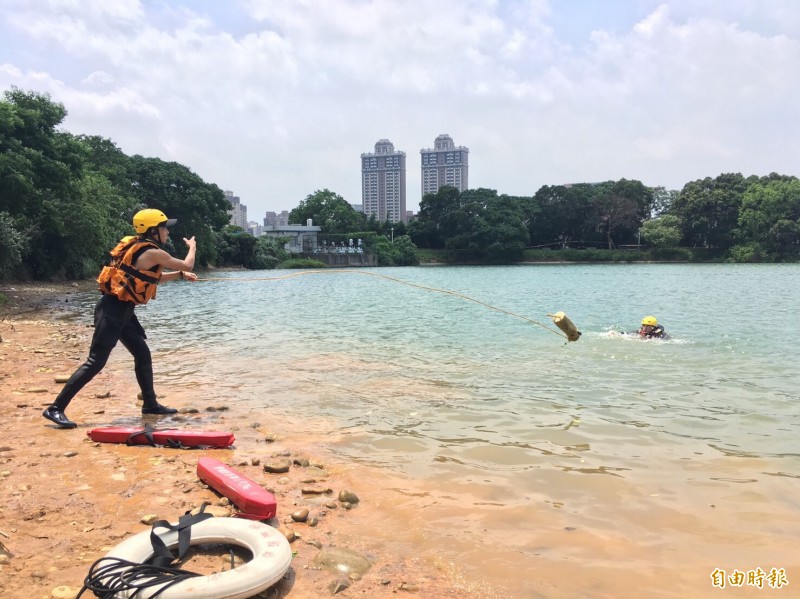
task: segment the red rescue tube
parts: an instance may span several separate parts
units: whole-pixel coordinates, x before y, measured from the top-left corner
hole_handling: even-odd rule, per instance
[[[235,438],[232,432],[177,429],[147,429],[142,427],[121,426],[97,428],[87,431],[87,436],[94,441],[108,443],[122,443],[132,445],[159,445],[175,447],[204,447],[225,448],[233,445]]]
[[[197,474],[200,479],[221,494],[229,499],[240,510],[239,517],[255,520],[265,520],[275,517],[277,505],[275,496],[254,481],[248,478],[217,459],[206,457],[198,459]]]

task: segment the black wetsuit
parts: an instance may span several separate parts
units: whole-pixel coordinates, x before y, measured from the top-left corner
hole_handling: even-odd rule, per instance
[[[53,405],[63,412],[76,394],[100,372],[105,365],[113,349],[120,340],[123,345],[134,357],[136,377],[142,392],[144,407],[155,405],[157,401],[154,389],[153,371],[151,353],[146,342],[146,335],[134,312],[135,304],[119,300],[116,296],[103,294],[95,307],[94,318],[94,332],[88,357],[84,364],[75,371],[55,400]]]
[[[648,334],[640,331],[639,335],[642,337],[650,339],[650,338],[667,339],[670,337],[666,332],[663,326],[659,325],[655,325]]]

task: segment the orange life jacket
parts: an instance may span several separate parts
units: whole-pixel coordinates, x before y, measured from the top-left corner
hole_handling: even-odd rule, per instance
[[[134,268],[132,264],[147,250],[161,247],[154,242],[138,237],[127,236],[122,239],[110,253],[112,259],[110,265],[104,267],[97,279],[99,289],[102,293],[116,296],[122,301],[127,301],[136,304],[144,304],[156,296],[157,286],[161,277],[161,265],[156,266],[151,270],[142,270]]]

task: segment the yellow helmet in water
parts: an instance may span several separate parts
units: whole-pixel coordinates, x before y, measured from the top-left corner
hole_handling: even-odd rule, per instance
[[[166,215],[161,211],[156,209],[144,209],[136,213],[133,218],[133,225],[137,233],[143,234],[153,227],[163,226],[170,227],[174,225],[177,221],[176,219],[168,219]]]
[[[641,325],[642,323],[642,326],[657,326],[657,319],[653,316],[647,316],[642,319]]]

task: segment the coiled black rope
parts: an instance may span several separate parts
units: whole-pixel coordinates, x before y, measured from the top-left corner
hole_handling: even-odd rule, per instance
[[[156,597],[172,586],[190,578],[201,576],[200,574],[176,568],[157,566],[145,563],[138,563],[112,557],[104,557],[94,562],[84,580],[84,585],[76,597],[78,599],[87,591],[93,592],[95,596],[101,599],[114,599],[118,593],[128,592],[130,598],[140,597],[139,593],[144,590],[163,585],[148,597]]]
[[[166,520],[160,520],[153,523],[150,533],[150,540],[154,553],[149,562],[139,563],[113,557],[104,557],[94,562],[84,580],[84,584],[76,599],[80,598],[87,589],[102,599],[114,599],[118,593],[128,592],[128,598],[136,598],[145,589],[161,586],[147,596],[156,598],[167,589],[185,580],[203,575],[172,566],[187,556],[191,543],[191,526],[213,516],[204,510],[208,504],[204,501],[198,513],[193,515],[188,511],[180,517],[177,524],[172,524]],[[159,528],[178,532],[178,557],[174,556],[163,540],[155,531]]]

